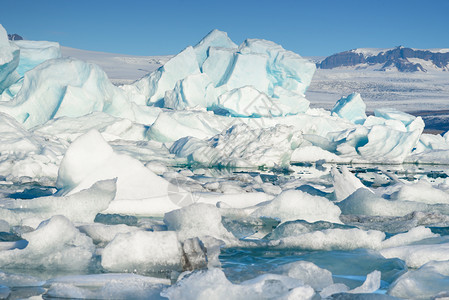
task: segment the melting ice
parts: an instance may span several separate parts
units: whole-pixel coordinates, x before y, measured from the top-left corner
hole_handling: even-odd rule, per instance
[[[98,66],[72,58],[61,58],[58,43],[37,41],[8,41],[5,29],[0,26],[0,298],[55,297],[59,298],[250,299],[387,298],[428,298],[448,296],[449,178],[445,164],[449,164],[449,134],[433,135],[423,133],[425,125],[421,118],[391,109],[378,109],[368,117],[361,94],[352,94],[338,100],[332,110],[311,109],[304,95],[316,69],[313,63],[271,41],[250,38],[238,46],[223,32],[214,30],[193,47],[189,46],[158,69],[129,85],[114,86]]]

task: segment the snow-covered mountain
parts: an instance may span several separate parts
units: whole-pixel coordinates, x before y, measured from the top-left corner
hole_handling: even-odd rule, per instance
[[[449,49],[416,49],[399,46],[399,47],[387,49],[369,48],[360,48],[342,52],[332,55],[317,63],[317,67],[323,69],[331,69],[344,67],[359,68],[371,68],[375,70],[382,71],[396,70],[400,72],[426,72],[431,69],[449,71]]]

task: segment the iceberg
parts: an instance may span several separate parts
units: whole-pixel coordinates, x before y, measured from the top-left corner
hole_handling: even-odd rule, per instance
[[[233,116],[281,116],[302,113],[308,110],[309,103],[304,97],[304,93],[311,81],[315,68],[314,64],[294,53],[286,50],[273,42],[256,39],[248,39],[238,47],[229,38],[226,33],[214,29],[194,47],[188,47],[171,59],[163,66],[125,89],[131,96],[132,101],[138,104],[156,105],[179,110],[187,108],[200,107],[209,109],[224,108]],[[261,108],[261,105],[270,108]]]
[[[27,128],[42,124],[54,118],[65,116],[76,117],[88,114],[94,111],[104,111],[118,117],[134,118],[133,111],[125,93],[120,89],[112,85],[104,72],[98,66],[73,59],[61,58],[46,61],[25,74],[22,87],[14,99],[6,103],[0,103],[0,110],[12,116]],[[45,104],[40,100],[46,98]]]

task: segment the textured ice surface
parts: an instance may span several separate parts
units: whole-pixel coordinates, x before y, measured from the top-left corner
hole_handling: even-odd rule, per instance
[[[26,225],[35,227],[44,220],[56,215],[62,215],[74,222],[93,222],[98,213],[108,208],[110,202],[114,199],[116,192],[116,185],[115,180],[106,180],[97,182],[91,187],[68,196],[50,196],[24,200],[20,199],[9,199],[0,209],[0,218],[6,220],[12,225]]]
[[[41,63],[47,60],[51,59],[60,58],[61,54],[59,43],[54,42],[40,41],[18,40],[20,41],[14,41],[14,44],[19,47],[20,51],[20,59],[19,64],[16,70],[21,77],[28,71],[32,69]]]
[[[363,101],[359,93],[354,93],[346,97],[343,97],[339,100],[337,102],[331,111],[333,113],[354,123],[359,124],[363,124],[367,116],[365,112],[366,108],[366,104]]]
[[[336,223],[341,223],[339,217],[341,213],[340,209],[334,204],[324,197],[314,196],[304,192],[296,190],[287,190],[280,194],[269,203],[259,208],[252,213],[252,216],[277,218],[283,222],[295,220],[304,220],[308,222],[325,221]]]
[[[282,166],[289,163],[292,151],[303,141],[300,133],[292,133],[293,128],[281,125],[267,129],[250,129],[246,124],[238,124],[208,140],[202,140],[195,138],[186,137],[175,142],[171,148],[170,151],[180,157],[186,157],[192,163],[198,163],[202,165],[209,166],[250,167],[264,166],[269,167]]]
[[[149,232],[151,231],[136,231],[134,232],[118,234],[104,249],[102,253],[101,263],[102,267],[109,271],[116,272],[144,272],[155,272],[163,270],[181,270],[181,259],[182,253],[181,246],[175,232],[171,231]]]
[[[159,299],[159,295],[162,289],[170,285],[170,281],[166,279],[142,276],[133,274],[108,273],[110,274],[103,274],[71,276],[60,277],[47,281],[45,285],[49,287],[46,295],[56,298],[72,298],[95,299]]]
[[[195,203],[177,210],[174,210],[165,214],[164,221],[167,224],[168,230],[175,230],[181,242],[188,238],[199,237],[200,239],[204,236],[211,236],[229,243],[235,242],[235,237],[228,231],[224,227],[221,221],[221,216],[219,209],[209,204],[199,203]]]
[[[87,268],[93,255],[95,248],[90,238],[79,232],[73,224],[66,218],[62,216],[55,216],[41,223],[36,230],[22,235],[22,237],[28,241],[28,245],[23,249],[4,250],[0,252],[0,267],[5,268],[36,269],[65,270],[82,270]]]

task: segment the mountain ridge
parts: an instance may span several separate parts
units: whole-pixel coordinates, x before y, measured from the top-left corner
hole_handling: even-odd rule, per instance
[[[449,49],[416,49],[400,46],[388,49],[359,48],[337,53],[327,57],[323,60],[316,63],[318,69],[331,69],[345,67],[366,68],[371,66],[375,66],[377,71],[385,71],[395,69],[400,72],[427,72],[428,67],[445,71],[449,71]]]

